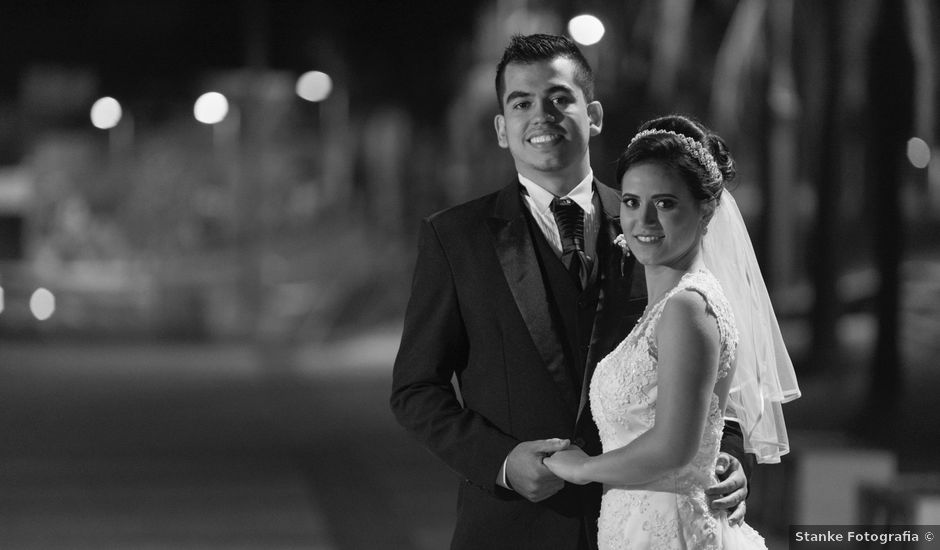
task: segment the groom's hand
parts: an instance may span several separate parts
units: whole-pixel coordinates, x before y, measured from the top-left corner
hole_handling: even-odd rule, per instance
[[[568,447],[569,441],[562,439],[548,439],[523,442],[517,445],[509,454],[506,464],[506,474],[508,482],[515,492],[532,502],[539,502],[552,496],[564,487],[564,481],[556,476],[542,463],[542,459]]]
[[[746,509],[745,499],[748,493],[746,476],[740,462],[734,457],[726,453],[720,453],[716,462],[715,472],[720,482],[705,491],[711,508],[715,510],[728,510],[729,523],[733,525],[743,523]]]

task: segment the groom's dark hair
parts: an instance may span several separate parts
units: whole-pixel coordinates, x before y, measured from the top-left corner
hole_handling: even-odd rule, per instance
[[[574,42],[566,37],[562,36],[543,34],[533,34],[531,35],[513,35],[498,65],[495,80],[497,99],[500,113],[503,113],[503,97],[506,86],[504,76],[506,66],[511,63],[529,64],[542,61],[549,61],[558,57],[571,59],[576,65],[575,81],[582,89],[586,102],[594,101],[594,77],[592,69],[580,50]]]

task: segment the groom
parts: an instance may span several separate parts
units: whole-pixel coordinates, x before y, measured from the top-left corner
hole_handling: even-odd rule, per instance
[[[500,113],[494,118],[497,140],[512,156],[519,177],[497,192],[430,216],[421,225],[417,263],[400,347],[394,368],[391,407],[400,423],[461,477],[453,549],[595,549],[600,485],[568,486],[541,464],[541,459],[574,443],[593,456],[601,452],[598,433],[588,406],[588,387],[595,364],[624,339],[647,305],[643,268],[612,243],[619,232],[619,194],[592,177],[588,141],[602,131],[602,105],[593,99],[593,73],[578,48],[564,36],[514,36],[497,68],[496,87]],[[726,509],[744,501],[747,480],[739,461],[732,457],[715,505]],[[743,459],[740,434],[729,425],[722,447]],[[455,375],[459,391],[450,383]]]

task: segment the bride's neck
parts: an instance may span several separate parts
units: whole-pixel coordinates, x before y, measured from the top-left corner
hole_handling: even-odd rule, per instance
[[[649,265],[645,266],[645,274],[648,298],[648,304],[653,304],[659,301],[665,294],[678,285],[683,276],[689,273],[704,269],[704,262],[699,258],[687,267],[678,269],[662,265]]]

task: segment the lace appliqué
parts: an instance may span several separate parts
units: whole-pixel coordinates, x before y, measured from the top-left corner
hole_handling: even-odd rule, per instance
[[[603,496],[599,526],[599,545],[602,550],[653,549],[739,549],[746,550],[766,548],[758,534],[748,526],[730,528],[725,514],[710,511],[703,490],[715,482],[714,465],[719,450],[724,421],[718,397],[712,393],[706,425],[698,451],[691,463],[659,480],[626,489],[607,487]],[[597,365],[590,387],[590,406],[599,430],[605,452],[624,446],[649,429],[654,423],[657,392],[657,370],[656,327],[669,298],[684,290],[694,291],[704,296],[709,312],[716,318],[719,331],[719,365],[716,382],[731,372],[737,345],[737,333],[730,307],[716,279],[707,270],[688,274],[658,302],[650,306],[624,341]]]

